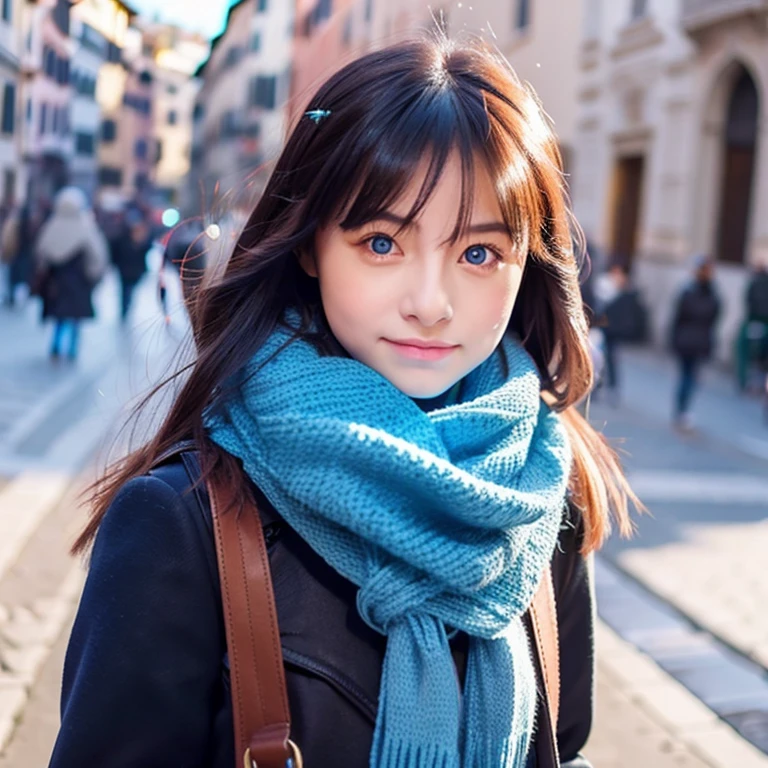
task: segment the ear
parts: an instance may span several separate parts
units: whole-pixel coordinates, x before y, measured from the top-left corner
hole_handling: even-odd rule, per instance
[[[308,276],[316,279],[318,276],[316,261],[313,254],[307,249],[303,249],[296,254],[301,267]]]

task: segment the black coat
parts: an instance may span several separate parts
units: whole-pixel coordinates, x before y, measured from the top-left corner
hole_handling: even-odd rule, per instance
[[[92,301],[93,284],[86,275],[84,251],[78,250],[67,261],[49,266],[44,274],[40,288],[43,301],[43,318],[68,319],[80,319],[93,318],[95,313]]]
[[[712,354],[714,343],[714,328],[720,312],[720,301],[711,282],[696,281],[682,291],[677,301],[672,327],[672,348],[680,357],[697,358],[707,358]]]
[[[235,765],[232,712],[220,589],[210,510],[204,487],[185,494],[197,472],[192,454],[185,454],[186,467],[176,458],[145,476],[133,479],[123,487],[105,517],[97,535],[88,576],[68,648],[64,670],[60,730],[49,768],[231,768]],[[374,726],[385,639],[369,628],[356,613],[356,587],[335,572],[281,519],[263,496],[256,494],[271,564],[292,718],[292,738],[303,750],[306,768],[360,768],[367,766]],[[579,753],[588,738],[592,716],[593,660],[593,611],[588,564],[579,554],[580,533],[577,527],[565,527],[553,565],[560,634],[561,696],[558,738],[562,762],[570,768],[590,768]],[[458,636],[452,645],[459,670],[463,667],[466,637]]]

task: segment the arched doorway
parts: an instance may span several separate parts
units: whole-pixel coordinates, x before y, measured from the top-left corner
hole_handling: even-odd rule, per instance
[[[723,132],[723,158],[716,246],[716,256],[719,261],[742,264],[745,260],[747,244],[757,146],[759,111],[759,100],[756,84],[745,67],[739,65],[727,104]]]

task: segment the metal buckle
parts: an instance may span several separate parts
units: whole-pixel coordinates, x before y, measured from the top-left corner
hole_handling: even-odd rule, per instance
[[[303,760],[301,752],[297,745],[293,741],[289,740],[288,743],[292,752],[292,756],[286,762],[286,768],[303,768]],[[244,754],[244,768],[259,768],[257,762],[251,758],[250,748],[247,748]]]

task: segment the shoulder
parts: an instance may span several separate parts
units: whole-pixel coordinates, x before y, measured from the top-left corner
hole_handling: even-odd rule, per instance
[[[149,474],[133,477],[121,487],[104,516],[94,543],[92,563],[107,567],[119,560],[125,569],[131,571],[155,571],[160,563],[167,567],[200,568],[206,570],[213,578],[218,579],[210,514],[207,504],[202,502],[181,459],[176,458],[153,470]]]

